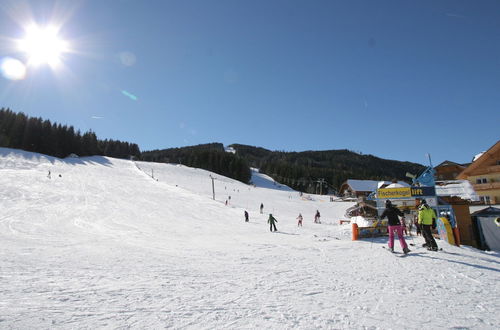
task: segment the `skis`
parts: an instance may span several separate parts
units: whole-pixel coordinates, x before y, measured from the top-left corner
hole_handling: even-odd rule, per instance
[[[398,257],[406,257],[408,254],[409,253],[405,254],[400,252],[392,251],[386,246],[382,246],[382,248],[383,248],[389,252],[390,253]]]
[[[412,243],[408,244],[416,248],[417,249],[426,249],[424,250],[434,252],[443,251],[443,248],[438,248],[438,250],[428,250],[427,247],[424,247],[418,246]]]

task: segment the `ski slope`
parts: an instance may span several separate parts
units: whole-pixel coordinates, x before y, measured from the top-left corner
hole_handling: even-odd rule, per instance
[[[101,157],[62,159],[0,147],[0,329],[104,328],[177,329],[455,329],[499,329],[500,256],[466,247],[457,248],[438,241],[444,251],[435,253],[417,247],[408,257],[400,258],[382,249],[386,239],[351,241],[349,225],[338,225],[338,220],[353,203],[329,202],[329,196],[301,196],[290,188],[276,184],[266,176],[254,172],[251,186],[203,170],[177,165],[137,162]],[[278,233],[271,233],[266,222],[269,212],[277,218]],[[315,210],[321,211],[322,224],[313,224]],[[298,229],[296,219],[300,211],[304,217],[304,226]],[[419,246],[424,241],[419,237],[407,240]],[[250,213],[250,222],[244,223],[244,209]],[[214,176],[215,200],[212,199],[212,182],[210,175]],[[264,203],[264,215],[259,213],[260,203]]]

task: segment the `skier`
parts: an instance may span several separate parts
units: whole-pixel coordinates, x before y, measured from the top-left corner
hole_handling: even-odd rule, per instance
[[[300,212],[297,218],[296,218],[298,221],[298,226],[299,226],[303,227],[302,226],[303,217]]]
[[[271,233],[273,230],[273,226],[274,228],[275,233],[277,231],[275,223],[278,222],[273,216],[272,214],[269,214],[268,222],[270,225],[270,229]]]
[[[314,223],[321,223],[320,220],[320,214],[319,210],[317,210],[314,218]]]
[[[47,177],[50,179],[51,179],[51,172],[49,169]]]
[[[263,214],[263,210],[264,206],[263,203],[261,203],[260,208],[260,214]]]
[[[423,199],[420,203],[418,214],[418,223],[422,229],[422,233],[426,243],[423,245],[429,250],[434,251],[438,251],[438,247],[436,242],[432,234],[431,228],[433,224],[436,219],[436,215],[433,209],[429,207],[425,199]]]
[[[404,238],[403,234],[404,214],[400,210],[393,206],[390,200],[386,200],[386,207],[381,216],[380,221],[386,217],[388,218],[388,224],[389,240],[388,244],[390,252],[394,252],[394,232],[398,232],[397,233],[400,243],[403,250],[404,254],[408,254],[410,251]],[[402,223],[397,215],[402,216]]]
[[[249,215],[247,211],[245,209],[244,214],[245,218],[245,222],[249,222]]]

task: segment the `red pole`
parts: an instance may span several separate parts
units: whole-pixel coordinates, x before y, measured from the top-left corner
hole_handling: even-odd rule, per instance
[[[352,226],[352,239],[353,241],[358,240],[358,236],[359,232],[358,229],[358,225],[355,223],[353,223]]]

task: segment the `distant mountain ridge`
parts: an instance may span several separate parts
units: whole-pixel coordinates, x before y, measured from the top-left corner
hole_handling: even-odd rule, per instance
[[[345,149],[338,150],[294,152],[272,151],[264,148],[240,144],[233,144],[226,146],[235,150],[235,154],[226,152],[223,143],[211,143],[187,147],[148,151],[142,152],[142,160],[149,161],[179,163],[190,166],[200,167],[218,172],[216,167],[222,165],[214,158],[226,158],[229,162],[233,161],[233,167],[248,166],[259,168],[261,172],[268,175],[277,181],[300,191],[315,193],[325,193],[329,191],[338,189],[342,183],[349,179],[392,180],[392,179],[405,180],[407,172],[418,174],[426,168],[419,164],[379,158],[372,155],[364,155]],[[203,160],[208,161],[212,156],[211,167],[203,166]]]

